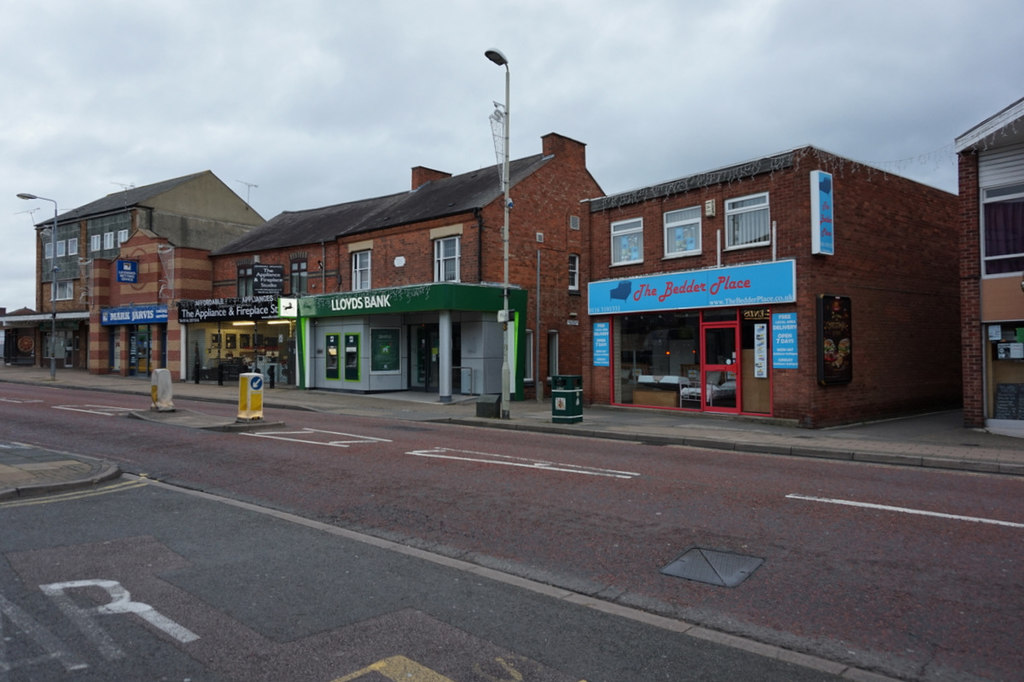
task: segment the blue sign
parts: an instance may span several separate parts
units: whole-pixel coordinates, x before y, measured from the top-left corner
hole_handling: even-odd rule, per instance
[[[117,282],[126,283],[136,283],[138,279],[138,262],[129,260],[117,260],[117,272],[116,276]]]
[[[256,391],[262,390],[263,380],[261,375],[257,375],[250,379],[250,386],[251,390]]]
[[[626,279],[591,282],[588,286],[588,311],[589,315],[616,314],[716,307],[765,305],[794,302],[796,298],[795,260],[783,260],[749,265],[661,274],[654,274]]]
[[[168,319],[167,305],[140,305],[105,309],[101,311],[101,325],[107,326],[112,325],[166,323]]]
[[[833,179],[831,174],[823,171],[812,171],[810,175],[812,247],[812,254],[835,255],[835,239],[833,217]]]
[[[606,322],[601,322],[593,324],[593,366],[605,367],[610,366],[610,324]]]
[[[797,313],[773,313],[772,318],[772,332],[773,336],[772,349],[772,364],[775,369],[799,369],[798,353]]]

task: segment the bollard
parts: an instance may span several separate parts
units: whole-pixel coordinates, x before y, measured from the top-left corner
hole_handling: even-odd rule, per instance
[[[172,384],[170,372],[166,367],[154,370],[151,379],[151,393],[152,401],[151,410],[162,412],[171,412],[175,411],[172,396]]]
[[[263,374],[249,372],[239,375],[239,393],[238,414],[235,422],[249,422],[263,420]]]

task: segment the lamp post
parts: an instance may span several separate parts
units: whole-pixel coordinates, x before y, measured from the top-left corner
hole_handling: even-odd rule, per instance
[[[503,130],[503,157],[502,179],[504,199],[504,219],[502,235],[503,253],[503,306],[502,325],[503,337],[501,419],[510,419],[510,369],[508,335],[509,307],[509,235],[510,185],[509,168],[510,164],[509,141],[509,117],[510,73],[507,59],[500,50],[492,48],[485,52],[485,56],[494,63],[505,68],[505,96]]]
[[[51,202],[54,206],[54,213],[53,226],[51,232],[51,312],[50,362],[50,380],[56,380],[56,358],[55,354],[56,332],[56,282],[58,269],[56,262],[56,242],[58,219],[58,204],[55,200],[28,193],[18,193],[17,197],[24,200],[39,200]]]

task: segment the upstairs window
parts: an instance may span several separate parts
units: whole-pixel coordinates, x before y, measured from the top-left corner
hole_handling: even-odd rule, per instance
[[[90,236],[90,252],[94,254],[102,251],[102,236],[99,234],[94,234]]]
[[[568,287],[570,291],[579,291],[580,285],[580,256],[577,254],[569,254],[568,259],[568,272],[569,278]]]
[[[308,264],[306,258],[294,259],[290,261],[290,291],[292,295],[301,295],[307,293],[308,271]]]
[[[351,253],[352,267],[352,291],[365,290],[371,289],[371,257],[372,251],[366,250]]]
[[[67,253],[69,256],[78,255],[78,238],[73,237],[67,240]]]
[[[642,218],[628,220],[611,223],[611,255],[612,265],[621,265],[643,262],[643,223]]]
[[[119,247],[128,240],[129,233],[129,229],[120,229],[117,233],[117,246]]]
[[[73,299],[74,286],[74,282],[70,280],[65,281],[59,281],[56,283],[55,294],[55,300],[69,300]]]
[[[114,243],[115,233],[113,232],[105,232],[103,235],[103,250],[110,250],[115,248],[115,241]]]
[[[460,237],[453,236],[434,241],[434,282],[460,282]]]
[[[254,283],[253,270],[252,264],[238,266],[237,271],[237,297],[253,296]]]
[[[1024,184],[985,190],[984,219],[984,274],[991,275],[1024,272]]]
[[[769,197],[768,192],[729,200],[725,201],[726,248],[741,248],[768,245],[771,239],[770,226]]]
[[[701,207],[697,206],[664,213],[664,254],[665,258],[701,254]]]

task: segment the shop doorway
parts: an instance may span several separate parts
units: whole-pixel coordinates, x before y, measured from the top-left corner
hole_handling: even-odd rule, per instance
[[[739,337],[739,325],[735,322],[703,324],[702,333],[704,357],[701,369],[702,407],[705,411],[738,413],[739,409],[738,399],[739,391],[738,383],[740,374]]]
[[[409,354],[411,358],[409,384],[410,389],[426,391],[438,390],[439,353],[439,325],[435,323],[426,323],[411,326],[409,336],[412,347]]]

